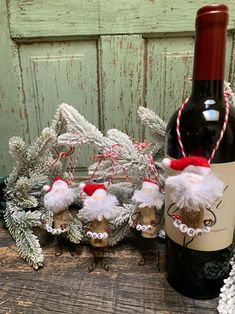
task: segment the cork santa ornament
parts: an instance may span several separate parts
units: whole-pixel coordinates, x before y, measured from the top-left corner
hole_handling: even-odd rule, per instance
[[[68,186],[68,183],[61,178],[57,177],[53,182],[51,186],[44,186],[43,191],[47,192],[44,197],[44,206],[53,212],[54,220],[54,229],[46,224],[46,228],[48,232],[55,234],[59,234],[64,232],[68,230],[68,226],[69,226],[68,222],[69,218],[68,213],[68,208],[74,201],[76,197],[76,194],[74,190]]]
[[[90,229],[87,233],[87,236],[91,238],[91,245],[97,247],[105,247],[108,245],[109,225],[109,220],[115,216],[115,208],[118,204],[117,198],[113,195],[108,194],[106,188],[103,184],[92,184],[88,183],[88,184],[81,183],[79,186],[80,189],[87,194],[87,196],[84,201],[84,206],[82,210],[85,212],[87,217],[91,220],[91,224]]]
[[[136,225],[136,230],[141,231],[141,235],[146,238],[153,238],[157,237],[159,223],[157,217],[157,210],[161,209],[163,202],[163,195],[160,191],[158,182],[144,178],[142,186],[140,190],[136,190],[133,195],[132,200],[137,205],[140,210],[140,221]]]
[[[181,223],[188,228],[196,229],[202,227],[204,211],[211,208],[222,195],[225,187],[224,183],[214,174],[209,164],[207,159],[203,157],[192,156],[190,157],[184,157],[178,160],[172,160],[168,158],[163,159],[162,164],[167,168],[181,172],[166,179],[165,185],[169,190],[169,194],[172,201],[180,211],[179,217],[176,218],[175,226],[181,228]],[[208,227],[206,231],[211,231]],[[191,235],[194,235],[193,230]],[[182,230],[183,233],[185,230]]]

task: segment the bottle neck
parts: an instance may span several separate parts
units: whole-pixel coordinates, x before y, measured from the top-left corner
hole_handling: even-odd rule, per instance
[[[224,80],[197,80],[193,81],[191,98],[206,98],[223,99],[224,95]]]
[[[198,25],[196,30],[195,47],[194,56],[193,79],[194,81],[209,80],[224,80],[225,57],[226,39],[226,24],[217,22],[218,24],[214,23],[207,25]]]

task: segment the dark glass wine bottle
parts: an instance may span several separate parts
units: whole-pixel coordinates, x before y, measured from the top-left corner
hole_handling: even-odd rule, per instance
[[[225,117],[224,83],[225,54],[228,18],[228,8],[224,5],[207,5],[198,10],[196,20],[196,31],[192,91],[191,95],[180,119],[180,132],[185,151],[187,156],[201,156],[209,158],[215,146],[222,129]],[[221,208],[222,218],[230,216],[231,224],[212,232],[213,236],[205,234],[198,240],[197,249],[194,248],[194,241],[187,246],[182,243],[177,242],[169,230],[171,222],[166,220],[166,230],[167,236],[166,243],[166,270],[168,283],[179,292],[189,297],[201,299],[212,298],[218,295],[224,278],[228,276],[233,229],[230,233],[230,239],[226,240],[226,247],[219,245],[216,236],[223,237],[223,229],[234,228],[234,223],[235,202],[232,190],[235,191],[235,144],[235,111],[231,108],[227,127],[221,143],[212,162],[212,166],[226,167],[228,173],[234,173],[234,178],[229,181],[228,197],[232,198],[224,206],[216,204]],[[170,158],[177,159],[183,157],[177,138],[176,128],[177,110],[168,123],[166,134],[166,153]],[[230,214],[225,211],[226,206],[234,206]]]

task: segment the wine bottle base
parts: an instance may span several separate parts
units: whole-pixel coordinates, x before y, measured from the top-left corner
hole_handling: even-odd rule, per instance
[[[177,244],[168,237],[167,236],[166,243],[166,278],[169,284],[178,292],[188,297],[195,299],[211,299],[218,296],[223,285],[224,279],[228,276],[230,269],[229,259],[230,255],[230,250],[226,249],[210,252],[192,250]]]
[[[204,300],[208,299],[212,299],[218,297],[220,292],[220,289],[215,291],[214,293],[207,294],[205,295],[204,293],[203,295],[199,293],[194,291],[190,291],[189,289],[186,289],[178,285],[180,284],[176,283],[170,279],[171,278],[166,277],[167,281],[172,288],[179,293],[184,296],[193,299]],[[206,292],[208,293],[208,291]]]

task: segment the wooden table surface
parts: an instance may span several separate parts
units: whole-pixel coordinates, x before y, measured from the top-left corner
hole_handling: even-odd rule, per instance
[[[194,300],[183,296],[173,290],[166,281],[164,269],[164,244],[159,242],[160,256],[160,272],[158,269],[155,254],[146,256],[146,263],[143,267],[138,265],[141,258],[140,252],[137,246],[138,241],[126,240],[115,247],[110,249],[105,253],[104,260],[109,266],[109,271],[105,271],[99,264],[93,272],[89,273],[88,268],[93,258],[90,246],[84,245],[79,245],[73,257],[67,250],[59,257],[55,257],[55,246],[53,241],[42,243],[45,260],[44,267],[36,271],[20,258],[14,242],[6,229],[0,226],[0,313],[12,313],[16,314],[25,313],[77,313],[81,314],[112,313],[134,314],[141,313],[147,314],[156,313],[216,313],[218,299],[206,300]]]

